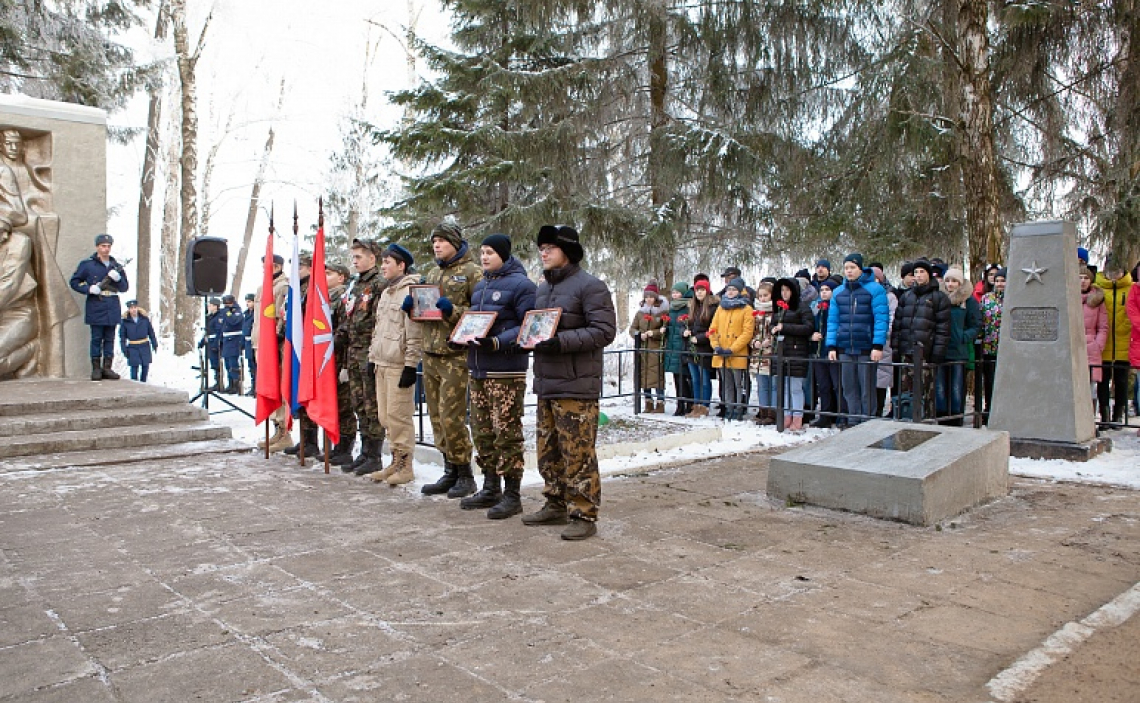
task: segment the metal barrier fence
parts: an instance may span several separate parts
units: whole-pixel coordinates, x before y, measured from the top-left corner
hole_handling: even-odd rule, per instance
[[[804,395],[811,407],[802,409],[805,416],[828,417],[840,424],[887,418],[899,421],[930,424],[955,424],[981,428],[987,423],[996,357],[982,355],[980,340],[974,344],[975,360],[950,361],[938,365],[926,363],[919,354],[910,362],[829,360],[817,357],[806,358],[809,371],[806,379],[795,379],[804,384]],[[641,364],[645,355],[658,355],[663,369],[666,355],[679,354],[685,359],[711,359],[716,355],[685,351],[640,348],[636,339],[634,348],[606,350],[601,399],[632,398],[634,414],[642,414],[646,388],[641,388]],[[842,368],[853,365],[864,368],[864,377],[875,378],[880,368],[891,368],[890,398],[891,412],[885,416],[877,393],[877,414],[853,414],[845,410]],[[799,409],[788,408],[785,382],[775,382],[776,401],[769,406],[752,402],[752,386],[755,376],[746,370],[742,402],[735,403],[746,411],[773,410],[777,432],[786,430],[788,414]],[[836,408],[830,412],[816,406],[815,377],[818,365],[830,366],[841,370],[835,392]],[[425,431],[429,418],[423,391],[421,366],[417,380],[415,399],[416,444],[433,446]],[[950,384],[959,385],[958,374],[962,377],[961,412],[937,412],[939,384],[946,390],[953,390]],[[772,378],[785,378],[788,361],[778,346],[776,355],[748,354],[748,362],[763,358],[771,362]],[[700,401],[693,395],[667,394],[665,388],[667,379],[662,378],[661,394],[654,394],[658,399],[692,404]],[[1103,419],[1097,423],[1099,428],[1118,429],[1128,426],[1129,408],[1126,402],[1121,423]],[[726,405],[725,401],[717,392],[715,402],[710,396],[709,405]],[[1140,386],[1130,397],[1140,406]],[[968,396],[973,397],[972,410],[966,412]],[[526,402],[523,407],[536,407],[536,402]]]

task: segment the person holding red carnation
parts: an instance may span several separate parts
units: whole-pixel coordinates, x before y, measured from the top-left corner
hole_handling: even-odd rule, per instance
[[[677,406],[673,416],[683,416],[690,412],[692,405],[693,393],[684,353],[688,345],[684,333],[693,302],[687,295],[689,291],[688,283],[679,281],[672,286],[670,293],[669,311],[665,318],[667,322],[667,328],[665,341],[664,372],[672,375],[677,399]]]
[[[665,413],[664,395],[664,368],[663,349],[667,332],[668,308],[664,298],[660,296],[657,281],[651,280],[644,289],[643,301],[630,326],[629,332],[637,343],[640,359],[640,385],[645,398],[645,413]]]

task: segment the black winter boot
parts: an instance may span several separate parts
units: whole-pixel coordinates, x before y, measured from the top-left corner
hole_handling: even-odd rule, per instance
[[[107,380],[120,380],[120,375],[113,371],[112,368],[113,356],[104,356],[102,360],[102,379]]]
[[[476,485],[470,463],[462,464],[455,464],[457,472],[457,479],[454,485],[447,492],[447,498],[452,499],[462,498],[465,496],[470,496],[476,492]]]
[[[93,381],[99,381],[103,379],[102,370],[102,359],[97,357],[91,359],[92,364],[91,379]]]
[[[317,427],[307,422],[301,427],[300,438],[297,444],[290,448],[283,450],[285,454],[294,456],[298,455],[303,443],[305,458],[312,458],[323,457],[323,453],[320,449],[318,443],[318,436]]]
[[[520,492],[521,478],[512,478],[508,477],[504,479],[505,487],[501,498],[498,503],[487,512],[487,518],[492,520],[505,519],[521,513],[522,509]]]
[[[563,525],[567,524],[569,520],[568,511],[565,504],[555,503],[548,499],[544,506],[537,512],[523,516],[522,521],[524,525]]]
[[[330,454],[330,463],[343,467],[353,462],[352,451],[355,444],[356,436],[354,432],[354,434],[342,436],[341,440],[335,446],[333,450]]]
[[[459,501],[461,508],[465,510],[488,508],[495,506],[499,501],[502,495],[502,484],[501,477],[496,471],[489,471],[484,474],[483,488],[478,492]]]
[[[421,489],[421,493],[425,495],[435,495],[447,493],[456,483],[457,479],[457,468],[449,461],[445,460],[445,472],[436,483],[424,485]]]
[[[353,473],[358,476],[364,476],[381,470],[383,469],[381,455],[382,441],[378,440],[365,438],[362,442],[363,447],[362,454],[366,460],[354,469]]]

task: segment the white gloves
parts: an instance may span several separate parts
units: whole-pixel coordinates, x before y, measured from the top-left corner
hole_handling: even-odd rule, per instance
[[[98,284],[94,284],[89,287],[89,295],[101,295],[102,290]]]
[[[122,277],[120,273],[117,270],[113,269],[107,274],[109,278],[116,282],[120,282]]]

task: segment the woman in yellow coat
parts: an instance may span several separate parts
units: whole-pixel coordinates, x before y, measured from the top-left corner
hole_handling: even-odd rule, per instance
[[[1128,399],[1127,389],[1130,365],[1129,360],[1129,348],[1131,332],[1131,324],[1127,316],[1126,303],[1133,281],[1121,265],[1110,258],[1105,262],[1103,273],[1097,275],[1095,283],[1104,293],[1109,326],[1108,337],[1102,352],[1102,380],[1098,385],[1098,398],[1102,422],[1122,423],[1124,419],[1124,413]],[[1110,396],[1110,382],[1115,402],[1110,415],[1109,409]]]
[[[729,282],[711,322],[708,337],[714,353],[713,366],[720,369],[725,378],[723,403],[727,406],[725,420],[744,420],[747,399],[743,397],[744,377],[747,372],[749,347],[754,331],[754,320],[748,299],[740,295],[746,288],[745,282],[739,276]]]

